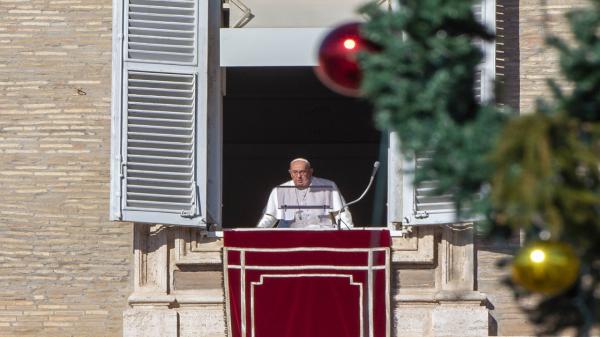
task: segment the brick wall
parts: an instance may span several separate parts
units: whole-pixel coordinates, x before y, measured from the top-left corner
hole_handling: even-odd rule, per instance
[[[499,88],[500,101],[524,113],[533,112],[536,98],[548,95],[546,79],[551,78],[561,79],[558,72],[558,58],[555,52],[544,45],[544,35],[553,34],[567,38],[570,34],[564,15],[569,10],[588,3],[584,0],[497,0],[498,10],[498,51],[497,60],[499,80],[503,82]],[[477,288],[488,295],[490,314],[490,336],[530,336],[535,334],[534,328],[528,321],[514,300],[512,292],[500,283],[502,279],[509,276],[510,269],[497,267],[497,262],[501,259],[510,259],[519,248],[518,239],[510,244],[488,241],[479,239],[477,245]]]
[[[108,222],[110,127],[111,33],[112,7],[111,0],[1,0],[0,5],[0,310],[0,336],[121,336],[121,316],[130,292],[131,228],[129,224]]]
[[[477,249],[477,289],[488,296],[488,309],[490,309],[489,324],[489,330],[490,336],[531,336],[535,335],[534,327],[529,322],[515,301],[512,291],[501,283],[502,279],[510,276],[510,268],[504,267],[500,267],[496,264],[502,259],[510,259],[519,248],[519,243],[516,239],[510,244],[479,239],[476,245]]]
[[[569,38],[569,28],[563,15],[570,9],[589,4],[587,0],[519,0],[519,14],[520,84],[520,111],[524,113],[534,111],[536,97],[548,95],[546,79],[551,78],[560,79],[557,71],[558,55],[553,49],[549,49],[544,43],[544,37],[551,34]]]

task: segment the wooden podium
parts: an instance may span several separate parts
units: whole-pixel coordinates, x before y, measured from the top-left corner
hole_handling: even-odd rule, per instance
[[[390,337],[390,250],[391,240],[389,231],[382,229],[327,230],[254,229],[250,230],[228,230],[224,232],[224,266],[228,337]]]

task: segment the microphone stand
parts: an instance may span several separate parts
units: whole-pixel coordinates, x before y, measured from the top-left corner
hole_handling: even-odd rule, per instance
[[[372,174],[371,174],[369,182],[367,186],[361,195],[356,199],[350,202],[343,204],[339,211],[330,212],[330,216],[333,222],[335,222],[339,231],[341,228],[341,214],[345,211],[347,207],[356,203],[362,200],[367,193],[371,187],[377,172],[380,164],[379,161],[376,161],[373,166]],[[335,220],[335,216],[340,215],[336,222]],[[345,226],[349,229],[348,225]]]

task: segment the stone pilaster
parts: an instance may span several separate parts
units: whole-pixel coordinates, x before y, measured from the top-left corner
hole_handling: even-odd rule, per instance
[[[179,337],[222,337],[226,336],[224,295],[223,290],[222,255],[222,240],[218,238],[211,238],[202,230],[190,228],[178,228],[175,233],[173,253],[170,264],[170,269],[172,273],[172,288],[176,298],[179,321]]]
[[[413,227],[407,236],[398,236],[393,238],[392,266],[394,278],[392,293],[394,299],[393,314],[394,336],[488,336],[488,311],[484,305],[486,297],[475,289],[475,263],[473,227],[469,226],[429,226]]]
[[[129,299],[130,308],[124,312],[124,337],[224,337],[226,333],[225,329],[224,300],[222,274],[222,260],[221,256],[222,244],[220,238],[209,238],[203,230],[193,228],[157,226],[136,224],[134,228],[134,290]]]
[[[123,313],[123,335],[129,337],[178,337],[178,321],[177,312],[170,309],[175,304],[175,297],[170,294],[169,283],[169,270],[168,227],[159,225],[134,224],[134,290],[128,300],[130,307]]]
[[[440,265],[438,290],[434,297],[438,305],[432,310],[432,336],[455,336],[459,334],[463,336],[486,336],[488,332],[488,310],[485,305],[486,296],[475,289],[475,269],[474,236],[473,225],[466,225],[442,226],[439,256]]]

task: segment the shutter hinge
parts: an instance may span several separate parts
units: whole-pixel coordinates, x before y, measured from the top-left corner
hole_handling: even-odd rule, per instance
[[[195,181],[193,181],[192,186],[193,186],[192,191],[192,198],[191,209],[189,210],[181,210],[180,216],[186,218],[193,218],[199,215],[199,211],[197,186]]]
[[[415,211],[415,213],[414,214],[416,219],[421,219],[428,218],[429,216],[429,214],[425,211]]]
[[[115,209],[115,214],[118,219],[121,220],[123,219],[122,209],[123,195],[123,181],[125,177],[124,171],[127,164],[126,162],[122,162],[119,166],[119,179],[120,179],[118,192],[117,190],[116,192],[116,196],[118,199],[121,206]],[[117,156],[117,160],[121,159]]]
[[[186,218],[191,218],[195,217],[195,212],[194,212],[187,210],[181,210],[180,215],[181,217]]]
[[[401,237],[407,238],[410,237],[413,231],[413,226],[407,225],[402,224],[400,229],[399,230]]]
[[[120,177],[122,180],[125,176],[124,172],[126,167],[127,167],[127,162],[122,162],[120,166]]]

